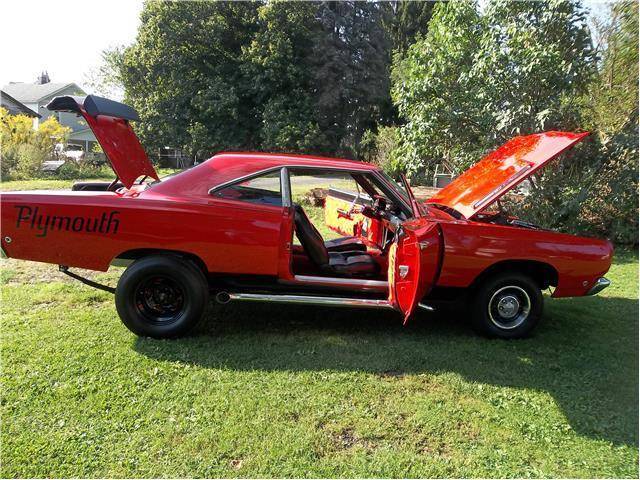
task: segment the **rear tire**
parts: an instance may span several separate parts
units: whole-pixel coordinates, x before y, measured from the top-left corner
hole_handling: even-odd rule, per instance
[[[128,329],[137,335],[158,338],[174,338],[184,335],[196,325],[204,315],[209,299],[209,292],[206,278],[201,269],[190,260],[170,255],[154,255],[139,259],[129,266],[119,280],[115,294],[116,309],[122,321]]]
[[[510,339],[526,337],[536,326],[541,319],[543,308],[543,297],[539,287],[530,277],[516,272],[507,272],[490,277],[477,289],[472,304],[471,318],[474,329],[481,334],[491,337]]]

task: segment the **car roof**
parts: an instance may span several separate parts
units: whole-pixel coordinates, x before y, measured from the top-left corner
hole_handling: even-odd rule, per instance
[[[282,166],[305,166],[335,168],[363,170],[375,170],[377,167],[371,164],[356,160],[299,154],[269,153],[252,152],[226,152],[217,154],[207,161],[232,161],[235,163],[241,162],[246,164],[249,168],[259,165]]]
[[[338,169],[357,171],[374,171],[379,168],[375,165],[359,161],[308,155],[260,153],[250,152],[227,152],[217,154],[206,161],[177,175],[162,181],[153,188],[156,192],[166,194],[179,194],[187,191],[198,192],[207,191],[211,188],[256,173],[273,168],[284,167],[310,167],[329,170]]]

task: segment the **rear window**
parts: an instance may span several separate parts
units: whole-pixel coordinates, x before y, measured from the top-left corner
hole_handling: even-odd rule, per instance
[[[278,206],[282,206],[282,199],[280,177],[280,170],[265,175],[240,182],[216,191],[213,195],[221,198],[266,205]]]

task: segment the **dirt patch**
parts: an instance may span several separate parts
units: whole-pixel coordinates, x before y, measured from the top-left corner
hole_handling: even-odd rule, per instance
[[[436,188],[425,186],[412,186],[411,188],[417,200],[426,200],[436,194],[441,188]]]

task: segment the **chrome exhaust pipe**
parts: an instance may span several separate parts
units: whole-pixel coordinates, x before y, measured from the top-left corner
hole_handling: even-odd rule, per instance
[[[223,305],[229,303],[231,299],[229,293],[223,291],[216,294],[215,298],[216,302]]]
[[[262,302],[288,304],[313,305],[319,306],[342,307],[367,308],[395,309],[387,300],[371,299],[328,297],[303,295],[282,295],[266,294],[244,293],[233,293],[221,292],[216,295],[216,300],[220,303],[228,303],[229,301]]]

